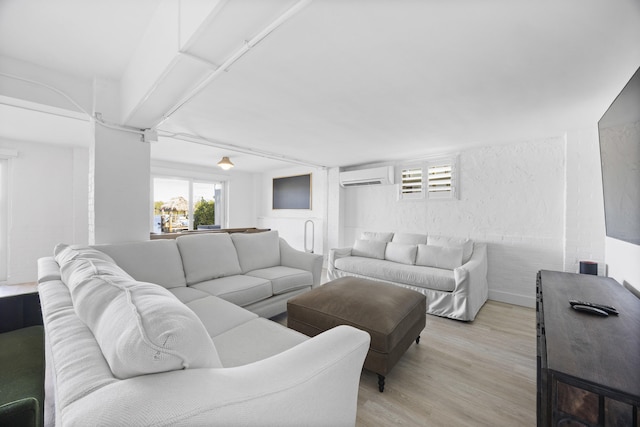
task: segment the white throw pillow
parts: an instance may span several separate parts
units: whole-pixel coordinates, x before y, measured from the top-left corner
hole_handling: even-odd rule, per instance
[[[231,237],[235,247],[240,265],[243,273],[255,270],[277,266],[281,264],[280,253],[280,245],[278,232],[274,230],[273,231],[252,233],[232,233]]]
[[[429,235],[427,241],[428,245],[449,247],[454,246],[459,246],[463,248],[463,256],[462,263],[464,264],[468,262],[472,255],[473,251],[473,243],[470,239],[458,237],[436,236]]]
[[[383,241],[373,240],[364,240],[360,239],[355,242],[350,255],[356,256],[379,259],[384,259],[385,255],[385,250],[387,243]]]
[[[134,281],[128,278],[113,276],[96,276],[75,287],[71,293],[76,313],[92,331],[112,372],[117,378],[124,379],[142,375],[189,368],[218,368],[222,366],[213,343],[204,326],[197,316],[166,289],[158,285]]]
[[[417,245],[413,244],[408,244],[400,243],[390,242],[386,244],[385,255],[385,259],[399,263],[412,265],[415,264],[416,255],[417,251]]]
[[[380,232],[364,231],[359,239],[364,240],[372,240],[386,242],[391,242],[394,235],[394,233],[392,232]]]
[[[416,265],[452,270],[462,265],[463,247],[450,247],[427,245],[420,244],[417,248]]]
[[[392,242],[397,243],[414,244],[412,245],[423,244],[427,244],[427,234],[401,233],[395,233],[393,237]]]

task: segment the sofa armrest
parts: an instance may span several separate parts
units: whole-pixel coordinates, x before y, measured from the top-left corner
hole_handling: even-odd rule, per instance
[[[280,238],[280,251],[281,265],[293,268],[296,268],[312,272],[313,278],[313,287],[319,286],[321,281],[322,267],[323,258],[322,255],[305,252],[295,249],[288,244],[284,239]]]
[[[61,280],[60,268],[59,266],[53,257],[42,257],[37,260],[37,283],[42,283],[53,280]]]
[[[370,338],[367,333],[348,326],[338,326],[277,355],[244,366],[218,369],[190,369],[136,377],[108,385],[71,404],[62,415],[65,426],[106,424],[135,426],[155,424],[170,425],[268,425],[289,426],[310,425],[353,426],[356,420],[357,398],[362,366],[369,347]]]
[[[349,256],[351,256],[352,248],[353,247],[346,247],[344,248],[336,248],[330,249],[328,263],[330,269],[336,268],[334,264],[337,259]]]
[[[454,278],[455,276],[456,287],[453,292],[458,292],[469,288],[469,286],[482,286],[482,283],[486,288],[487,264],[487,251],[485,243],[474,243],[474,250],[472,255],[468,262],[459,267],[454,269]]]

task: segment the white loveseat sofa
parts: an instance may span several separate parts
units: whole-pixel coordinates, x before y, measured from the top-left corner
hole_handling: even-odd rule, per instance
[[[316,257],[284,246],[275,233],[260,233],[233,239],[212,234],[180,237],[177,241],[163,240],[82,248],[58,245],[52,257],[39,259],[39,289],[46,335],[47,389],[45,414],[47,424],[61,426],[112,426],[182,425],[186,426],[283,425],[355,425],[359,375],[371,340],[368,334],[351,327],[340,326],[311,339],[237,305],[233,301],[259,311],[271,312],[285,293],[293,294],[315,283],[314,272],[299,267],[316,265]],[[274,253],[265,254],[264,250],[275,251],[280,262],[269,268],[264,260],[275,260]],[[265,279],[271,288],[271,296],[264,299]],[[239,293],[233,292],[233,284],[239,284]],[[273,298],[275,303],[258,304]],[[277,249],[272,245],[275,234]]]
[[[488,297],[486,244],[473,242],[464,238],[408,233],[378,232],[365,232],[355,242],[353,247],[333,249],[329,252],[328,276],[331,280],[346,276],[362,277],[391,283],[420,292],[427,296],[427,313],[465,321],[472,321]]]

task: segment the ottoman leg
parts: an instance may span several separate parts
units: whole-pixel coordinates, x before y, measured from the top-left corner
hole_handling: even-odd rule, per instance
[[[418,343],[419,345],[420,340],[420,336],[418,336],[415,341],[417,345]]]
[[[385,376],[378,374],[378,383],[379,391],[382,392],[384,391],[385,380]]]

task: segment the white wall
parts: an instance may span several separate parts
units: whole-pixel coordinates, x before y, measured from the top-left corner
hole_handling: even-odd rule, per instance
[[[597,126],[588,129],[569,131],[566,136],[566,154],[565,183],[566,191],[564,271],[578,273],[580,261],[593,261],[598,263],[599,275],[606,275],[605,256],[605,234],[604,211],[598,132]]]
[[[616,239],[606,237],[606,260],[608,268],[608,275],[630,290],[634,289],[636,294],[640,299],[640,246]]]
[[[298,166],[264,173],[259,178],[257,188],[257,200],[259,200],[258,217],[258,223],[260,227],[269,228],[273,230],[278,230],[280,236],[286,240],[293,247],[300,250],[305,250],[305,243],[307,248],[315,253],[323,254],[325,250],[327,199],[327,170]],[[312,173],[312,210],[290,209],[272,210],[272,186],[273,178],[306,174]],[[306,220],[311,220],[314,225],[308,224],[307,239],[306,244],[304,237]]]
[[[460,153],[460,199],[451,201],[397,200],[397,185],[389,186],[357,187],[344,190],[344,243],[351,244],[363,230],[414,232],[469,237],[474,240],[488,243],[489,285],[491,299],[531,306],[535,303],[535,276],[539,269],[563,270],[565,181],[564,137],[546,139],[478,148]]]
[[[0,139],[0,148],[18,149],[18,157],[10,160],[9,177],[10,186],[9,190],[8,267],[7,283],[11,284],[34,281],[37,277],[36,261],[39,257],[52,255],[54,246],[59,242],[87,244],[87,232],[88,226],[86,206],[82,206],[80,193],[87,193],[87,178],[88,150],[84,149]]]

